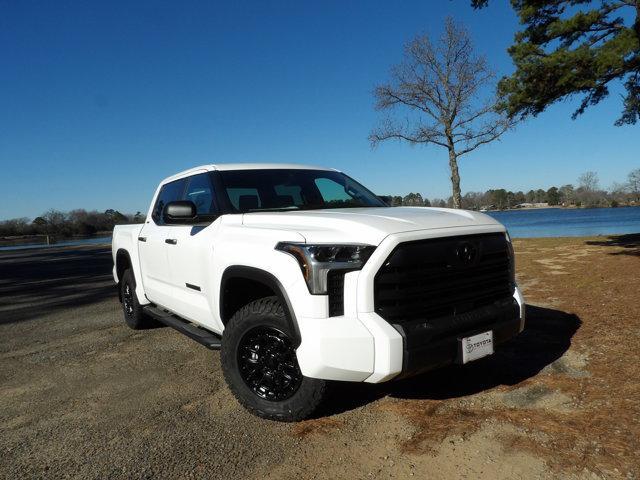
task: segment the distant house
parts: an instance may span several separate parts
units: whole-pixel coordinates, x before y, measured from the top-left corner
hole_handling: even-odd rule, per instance
[[[544,208],[549,207],[549,204],[546,202],[531,203],[527,202],[523,202],[514,206],[513,208]]]

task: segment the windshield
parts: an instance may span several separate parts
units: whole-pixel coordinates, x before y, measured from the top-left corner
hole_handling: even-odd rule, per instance
[[[263,170],[232,170],[219,172],[224,192],[233,211],[242,213],[269,210],[299,210],[367,207],[383,207],[387,205],[370,191],[343,173],[333,171],[294,169],[265,169]]]

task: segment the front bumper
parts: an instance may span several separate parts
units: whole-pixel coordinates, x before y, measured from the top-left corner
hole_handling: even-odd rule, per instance
[[[515,336],[524,329],[525,317],[525,304],[519,287],[515,288],[513,299],[493,308],[485,307],[470,313],[466,323],[449,331],[445,329],[430,336],[391,325],[374,311],[373,298],[373,281],[375,274],[396,245],[401,242],[424,238],[425,231],[391,235],[381,244],[362,270],[345,274],[344,316],[324,318],[307,318],[303,315],[297,315],[302,341],[297,351],[298,361],[304,376],[323,379],[373,383],[380,383],[401,376],[408,376],[457,361],[459,338],[490,330],[494,331],[494,344],[500,344]],[[447,235],[459,235],[466,232],[462,229],[452,228],[447,231]],[[496,231],[496,227],[492,226],[475,233]],[[433,236],[443,236],[442,232],[433,232]]]
[[[427,324],[419,321],[401,325],[393,325],[403,337],[403,355],[402,370],[398,376],[403,377],[415,375],[439,367],[454,363],[461,363],[460,339],[491,330],[493,334],[493,346],[503,343],[520,333],[521,322],[519,312],[519,306],[515,299],[510,299],[472,311],[454,318],[443,318],[431,321]]]
[[[296,353],[303,374],[310,377],[332,380],[374,383],[381,383],[392,379],[410,376],[459,361],[459,339],[489,330],[493,331],[494,345],[499,345],[514,337],[524,329],[525,319],[525,305],[520,291],[517,287],[513,299],[505,301],[501,304],[488,306],[468,313],[468,327],[457,325],[454,332],[423,330],[419,325],[392,325],[372,311],[357,317],[334,317],[327,319],[312,319],[300,323],[303,340]]]

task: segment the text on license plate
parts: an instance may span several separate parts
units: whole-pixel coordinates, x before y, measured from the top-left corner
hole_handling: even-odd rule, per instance
[[[462,364],[490,355],[494,353],[493,344],[493,331],[489,331],[468,337],[461,338],[462,356]]]

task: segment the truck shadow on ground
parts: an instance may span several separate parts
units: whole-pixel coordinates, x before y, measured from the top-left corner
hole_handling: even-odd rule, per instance
[[[638,234],[630,234],[614,236],[610,236],[605,240],[598,240],[586,241],[587,245],[623,248],[623,250],[619,250],[614,252],[610,252],[611,255],[623,255],[640,256],[640,233]]]
[[[572,338],[581,325],[580,319],[575,315],[558,310],[531,305],[527,305],[527,322],[525,330],[515,338],[497,348],[494,355],[464,366],[451,366],[406,379],[377,385],[358,383],[337,382],[333,384],[329,400],[320,415],[324,416],[340,413],[360,407],[386,396],[407,399],[430,399],[441,400],[469,396],[502,385],[512,386],[536,375],[543,369],[557,360],[570,348]]]

